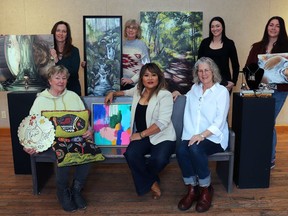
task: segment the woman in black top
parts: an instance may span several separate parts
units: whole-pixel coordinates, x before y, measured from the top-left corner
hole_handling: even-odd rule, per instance
[[[52,29],[50,33],[54,35],[54,49],[51,49],[51,54],[53,58],[56,65],[62,65],[68,69],[70,76],[67,85],[67,89],[73,91],[79,95],[80,97],[81,95],[81,88],[79,80],[79,75],[78,73],[80,64],[80,60],[79,49],[76,47],[72,45],[72,41],[70,25],[66,22],[62,21],[56,22]]]
[[[209,57],[214,60],[218,67],[219,67],[222,78],[221,84],[225,86],[231,93],[233,86],[235,86],[237,82],[239,71],[239,64],[237,52],[234,42],[226,36],[225,31],[225,25],[224,20],[220,17],[215,17],[210,20],[209,26],[209,37],[204,39],[201,43],[198,52],[198,60],[202,57]],[[232,76],[231,73],[229,63],[230,59],[232,66]]]

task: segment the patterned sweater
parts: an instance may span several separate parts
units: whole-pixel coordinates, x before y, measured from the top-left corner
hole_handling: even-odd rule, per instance
[[[134,84],[138,82],[139,78],[139,73],[142,66],[143,65],[150,62],[149,54],[148,49],[146,45],[142,40],[136,39],[134,40],[128,40],[124,41],[123,48],[123,77],[133,79],[131,80],[135,83]]]

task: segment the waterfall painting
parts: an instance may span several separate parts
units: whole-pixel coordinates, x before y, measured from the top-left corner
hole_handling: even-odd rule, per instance
[[[120,90],[120,81],[122,74],[122,16],[83,16],[84,38],[84,60],[86,61],[85,72],[85,96],[105,96],[107,92]]]

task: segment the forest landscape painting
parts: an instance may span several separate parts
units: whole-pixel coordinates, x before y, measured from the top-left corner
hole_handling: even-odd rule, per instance
[[[149,49],[151,61],[157,63],[164,73],[170,91],[178,90],[180,93],[184,94],[191,88],[192,82],[192,68],[197,59],[198,49],[202,39],[203,12],[140,12],[140,19],[143,39]]]
[[[131,127],[130,129],[131,113],[131,103],[116,103],[108,105],[101,103],[92,103],[92,123],[94,131],[94,142],[98,145],[115,147],[116,146],[127,146],[130,141]]]

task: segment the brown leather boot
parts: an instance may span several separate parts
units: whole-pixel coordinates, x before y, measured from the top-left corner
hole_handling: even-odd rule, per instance
[[[161,190],[159,185],[157,181],[155,181],[151,187],[152,197],[152,198],[156,200],[160,199],[161,195]]]
[[[199,212],[203,212],[208,211],[211,206],[213,196],[214,192],[212,185],[208,186],[210,187],[200,187],[200,197],[197,203],[196,207],[196,211]]]
[[[198,200],[199,196],[199,186],[195,186],[189,185],[187,186],[188,190],[188,193],[179,201],[178,205],[178,209],[183,211],[187,210],[192,207],[193,202]]]

